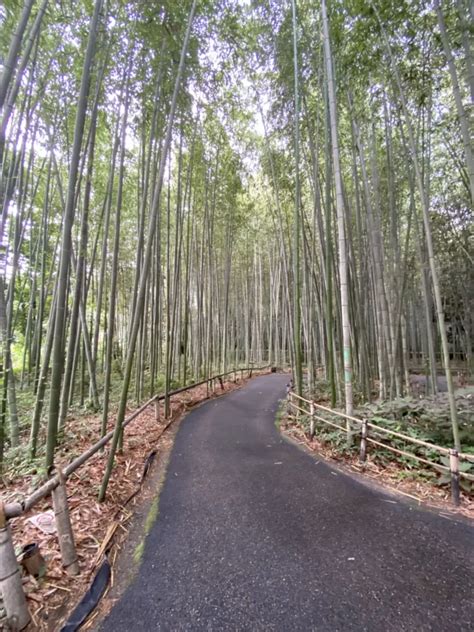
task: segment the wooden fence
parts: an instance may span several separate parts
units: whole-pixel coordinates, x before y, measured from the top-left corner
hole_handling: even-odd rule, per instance
[[[460,471],[460,462],[466,462],[474,463],[474,455],[461,453],[455,449],[436,445],[381,426],[371,422],[367,419],[360,419],[321,405],[312,400],[300,396],[289,387],[287,391],[289,407],[310,418],[310,438],[315,435],[315,421],[325,424],[345,433],[349,432],[359,437],[359,457],[361,462],[366,461],[367,451],[367,444],[398,454],[450,474],[451,482],[451,495],[454,505],[458,506],[460,502],[460,476],[474,482],[474,475]],[[386,442],[392,439],[401,440],[436,452],[440,455],[449,457],[449,467],[440,463],[396,447]],[[339,420],[345,420],[345,426],[330,420],[317,413],[320,411]]]
[[[30,617],[22,585],[22,577],[16,557],[8,520],[26,513],[32,509],[38,502],[51,494],[52,496],[56,527],[60,548],[62,564],[72,576],[78,573],[79,569],[67,501],[66,483],[71,474],[83,465],[112,439],[114,431],[112,430],[50,479],[23,501],[6,504],[0,503],[0,592],[2,596],[8,624],[13,630],[21,630],[29,623]],[[242,380],[245,372],[250,378],[253,371],[261,371],[270,367],[266,366],[234,369],[175,390],[167,394],[155,395],[124,420],[123,429],[127,426],[151,405],[204,384],[215,392],[217,382],[223,387],[224,380],[231,375],[236,382],[239,371]]]

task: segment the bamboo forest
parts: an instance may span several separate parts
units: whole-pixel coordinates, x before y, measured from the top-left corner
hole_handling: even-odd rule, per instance
[[[76,631],[88,617],[107,593],[93,618],[103,632],[138,630],[444,630],[473,630],[472,524],[474,501],[474,3],[463,0],[1,0],[0,19],[0,630]],[[120,580],[135,572],[124,599]]]
[[[473,444],[457,408],[455,390],[472,379],[474,311],[473,240],[474,159],[473,154],[474,62],[472,48],[473,5],[466,0],[389,0],[195,0],[191,2],[6,0],[0,8],[0,199],[1,214],[0,306],[1,350],[0,464],[20,456],[51,467],[58,447],[71,427],[70,415],[83,409],[101,416],[103,435],[112,416],[117,429],[110,455],[120,446],[120,427],[129,404],[240,367],[267,365],[291,368],[296,393],[312,393],[323,383],[330,404],[351,414],[360,404],[400,399],[413,391],[413,371],[423,376],[426,395],[446,391],[450,430],[449,445]]]

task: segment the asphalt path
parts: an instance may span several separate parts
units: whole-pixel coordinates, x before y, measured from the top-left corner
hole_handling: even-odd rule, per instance
[[[279,401],[285,394],[286,376],[275,374],[252,379],[244,388],[197,408],[185,418],[177,435],[159,505],[159,516],[146,540],[143,560],[137,575],[100,629],[104,632],[143,630],[178,631],[257,631],[261,630],[296,631],[466,631],[474,629],[474,528],[465,522],[448,519],[426,510],[416,508],[336,470],[281,438],[274,423]]]

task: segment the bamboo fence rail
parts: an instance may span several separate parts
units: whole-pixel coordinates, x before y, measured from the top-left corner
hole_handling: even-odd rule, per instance
[[[310,417],[310,435],[314,437],[314,421],[316,420],[346,433],[347,429],[319,415],[314,412],[320,410],[335,416],[360,425],[360,459],[363,463],[366,459],[366,449],[368,443],[412,459],[439,470],[449,472],[451,477],[451,494],[453,505],[458,506],[460,502],[460,477],[474,482],[474,476],[466,472],[460,471],[460,461],[474,462],[474,455],[470,454],[460,453],[455,449],[436,445],[375,424],[365,419],[360,419],[332,409],[300,396],[288,387],[287,392],[289,407]],[[387,436],[388,441],[392,438],[396,439],[438,452],[441,455],[449,456],[450,466],[447,466],[383,442],[386,437],[381,437],[380,434]],[[310,405],[309,410],[301,407],[301,401]],[[373,431],[369,437],[369,429]]]

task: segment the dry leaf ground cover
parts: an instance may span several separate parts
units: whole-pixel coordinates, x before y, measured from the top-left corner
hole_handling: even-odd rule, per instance
[[[60,629],[61,623],[86,591],[102,558],[104,549],[113,539],[116,545],[110,556],[112,565],[121,542],[126,535],[137,497],[123,507],[127,500],[139,486],[145,462],[152,451],[158,451],[171,441],[171,434],[166,431],[169,421],[164,419],[162,403],[158,420],[154,404],[151,404],[125,429],[123,453],[118,455],[105,502],[97,503],[97,497],[108,454],[108,449],[95,455],[69,478],[67,485],[69,506],[81,572],[73,578],[62,568],[57,536],[44,534],[28,521],[29,516],[52,509],[51,497],[44,499],[28,514],[10,521],[14,544],[19,553],[25,544],[36,543],[47,563],[45,576],[38,580],[25,573],[23,579],[32,621],[26,630],[52,631]],[[91,416],[69,420],[68,440],[63,445],[57,456],[57,466],[64,466],[94,443],[100,435],[100,416]],[[235,383],[227,382],[213,393],[204,384],[173,397],[171,401],[171,420],[178,420],[189,408],[210,397],[218,396],[239,387],[244,383],[245,379]],[[25,498],[40,484],[38,477],[33,473],[27,476],[3,477],[4,489],[1,495],[2,502],[6,503]],[[109,428],[114,427],[112,417],[109,421]],[[0,630],[4,629],[0,618]],[[0,617],[2,611],[0,600]]]

